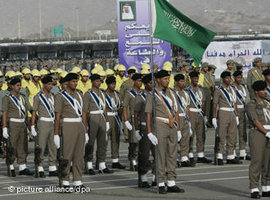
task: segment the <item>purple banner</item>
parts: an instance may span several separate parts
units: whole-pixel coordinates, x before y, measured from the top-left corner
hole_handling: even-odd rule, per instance
[[[118,18],[118,35],[119,57],[119,64],[123,64],[127,69],[131,66],[135,66],[139,70],[144,63],[150,64],[151,53],[150,46],[150,35],[149,14],[148,16],[149,11],[148,6],[149,8],[148,0],[117,0]],[[154,38],[153,41],[153,63],[156,64],[161,68],[166,61],[171,61],[171,47],[170,43]]]

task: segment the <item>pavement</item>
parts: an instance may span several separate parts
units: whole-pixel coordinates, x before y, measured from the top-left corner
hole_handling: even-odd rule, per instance
[[[121,141],[120,152],[120,162],[127,166],[126,170],[114,170],[113,174],[97,174],[93,176],[83,174],[83,181],[84,185],[91,188],[91,192],[82,194],[78,193],[74,193],[64,194],[56,191],[58,183],[57,177],[36,178],[27,176],[18,176],[14,178],[7,177],[6,166],[4,160],[0,160],[0,200],[6,199],[13,200],[36,199],[40,200],[45,199],[59,200],[63,199],[68,200],[79,199],[95,199],[99,200],[112,199],[164,199],[187,199],[210,200],[237,199],[237,200],[250,198],[249,190],[248,171],[249,161],[245,161],[240,165],[229,165],[217,166],[213,164],[197,164],[196,167],[182,168],[177,168],[177,185],[184,189],[186,193],[176,194],[169,193],[165,195],[157,194],[156,187],[145,189],[137,188],[137,172],[128,171],[129,165],[127,157],[128,152],[127,150],[128,144]],[[206,157],[213,159],[214,147],[214,129],[209,129],[207,133],[206,148]],[[29,149],[30,153],[27,159],[29,168],[34,171],[33,152],[33,142],[31,142]],[[110,151],[108,151],[108,166],[111,167]],[[148,174],[149,181],[151,184],[152,177],[151,173]],[[48,166],[45,164],[45,174],[47,174]],[[18,172],[18,167],[15,167],[17,174]],[[108,145],[108,150],[111,148]]]

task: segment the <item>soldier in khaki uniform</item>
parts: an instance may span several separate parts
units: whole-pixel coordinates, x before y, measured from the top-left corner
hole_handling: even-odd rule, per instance
[[[145,109],[146,115],[146,120],[148,136],[153,145],[157,145],[157,149],[158,155],[157,155],[158,164],[157,168],[158,172],[158,178],[159,182],[158,185],[160,194],[165,194],[168,192],[184,193],[184,190],[179,188],[175,183],[176,175],[175,168],[176,170],[177,150],[177,141],[181,141],[181,136],[180,127],[176,124],[179,122],[178,111],[178,105],[175,94],[168,86],[170,76],[168,72],[164,70],[160,70],[160,71],[156,73],[157,85],[154,91],[155,94],[151,93],[148,94],[147,97]],[[156,133],[155,136],[152,132],[153,128],[152,129],[153,120],[157,121],[155,129]],[[155,95],[155,109],[153,106],[153,95]],[[156,111],[155,119],[153,119],[153,108]],[[167,179],[167,191],[165,185],[166,177]]]
[[[123,104],[125,97],[126,94],[128,90],[130,90],[133,86],[133,82],[132,77],[136,72],[136,70],[134,69],[130,69],[127,71],[129,79],[125,80],[121,86],[120,91],[120,98],[121,104]],[[124,129],[124,136],[127,142],[128,138],[128,131],[125,126]]]
[[[189,158],[191,163],[194,164],[193,144],[194,137],[196,134],[197,157],[198,155],[197,162],[200,163],[209,163],[213,162],[211,160],[206,158],[204,153],[205,147],[205,141],[206,137],[205,133],[206,129],[207,118],[204,114],[205,106],[204,107],[205,101],[205,97],[203,93],[202,87],[198,86],[198,82],[199,74],[198,72],[193,71],[189,73],[189,75],[191,79],[191,84],[187,89],[188,92],[190,97],[190,118],[193,135],[190,137]]]
[[[54,97],[50,91],[52,88],[52,78],[50,75],[46,75],[42,80],[43,86],[40,93],[39,93],[34,97],[34,101],[31,124],[31,132],[34,137],[38,137],[38,142],[40,149],[41,147],[41,152],[40,156],[41,160],[40,166],[38,166],[38,171],[41,178],[45,177],[43,165],[44,159],[44,152],[47,144],[48,144],[49,154],[49,176],[56,176],[58,175],[56,167],[57,158],[56,157],[57,151],[56,147],[54,143],[54,121],[55,117],[54,108]],[[38,112],[37,128],[36,132],[35,125],[37,114]]]
[[[106,104],[105,95],[103,91],[99,88],[101,84],[100,75],[94,74],[90,77],[92,84],[92,89],[85,93],[83,99],[84,104],[83,105],[83,121],[86,127],[88,127],[89,138],[89,142],[90,150],[85,155],[85,160],[87,163],[88,173],[93,176],[95,173],[93,169],[93,162],[94,144],[97,139],[96,163],[96,167],[97,165],[100,173],[113,173],[113,171],[108,168],[105,163],[108,137],[107,134],[110,128],[110,126],[106,111]]]
[[[258,80],[264,80],[264,78],[262,74],[262,59],[258,57],[254,59],[253,64],[253,68],[248,71],[247,82],[247,84],[250,96],[250,99],[253,99],[255,96],[254,92],[252,88],[253,83]]]
[[[129,152],[130,170],[132,171],[137,170],[137,161],[136,163],[137,155],[137,140],[135,136],[134,121],[134,112],[135,100],[136,96],[142,92],[140,89],[142,84],[141,74],[135,73],[132,77],[133,83],[134,81],[133,88],[129,90],[128,90],[125,96],[123,104],[123,120],[127,129],[128,129],[129,133],[128,137],[129,141]]]
[[[120,119],[121,109],[121,104],[119,94],[115,89],[116,83],[116,78],[113,76],[108,76],[106,80],[107,87],[107,91],[105,92],[106,96],[107,111],[107,115],[109,120],[110,125],[110,129],[108,133],[108,137],[109,135],[111,139],[111,152],[112,164],[112,168],[125,169],[125,166],[121,165],[119,162],[119,156],[120,138],[120,134],[123,133],[122,126],[121,117]]]
[[[4,138],[10,140],[10,144],[14,149],[14,154],[12,155],[10,168],[12,177],[16,177],[15,169],[13,163],[17,157],[17,162],[19,166],[19,175],[31,175],[35,174],[26,167],[26,162],[28,150],[27,132],[25,123],[27,120],[27,107],[26,100],[25,96],[20,94],[21,84],[21,79],[15,76],[8,81],[8,85],[11,89],[10,94],[6,95],[3,99],[2,106],[2,133]]]
[[[231,73],[226,71],[221,74],[222,81],[222,85],[214,91],[213,110],[213,116],[212,123],[215,129],[218,128],[218,134],[220,141],[218,145],[218,149],[217,158],[218,165],[223,165],[223,161],[224,145],[226,141],[227,160],[227,164],[239,164],[243,163],[235,156],[235,150],[237,134],[237,126],[239,125],[239,121],[237,109],[237,105],[236,101],[237,101],[236,93],[233,87],[230,85],[231,81]],[[219,109],[217,114],[217,106]]]
[[[237,107],[239,119],[238,134],[239,144],[239,148],[240,160],[250,160],[250,156],[246,154],[247,135],[246,120],[246,105],[249,101],[249,96],[248,91],[245,85],[243,84],[242,83],[242,71],[235,71],[233,75],[235,80],[233,84],[232,85],[234,88],[236,93],[237,99]]]
[[[251,100],[247,107],[247,111],[248,117],[253,126],[250,132],[249,137],[249,141],[251,156],[251,162],[249,168],[249,176],[250,186],[251,198],[259,199],[261,197],[259,191],[259,182],[261,177],[262,197],[270,197],[269,163],[270,155],[270,105],[269,101],[265,99],[267,91],[266,90],[267,84],[263,81],[256,81],[253,85],[253,89],[255,93],[255,98]]]
[[[138,163],[138,171],[139,179],[138,186],[144,188],[149,188],[150,186],[148,183],[147,178],[147,174],[148,172],[151,168],[151,163],[149,159],[150,151],[152,152],[153,158],[155,154],[154,147],[154,146],[148,138],[147,136],[146,121],[145,108],[146,100],[147,96],[152,89],[152,74],[147,74],[149,75],[145,75],[142,79],[143,84],[144,82],[145,89],[140,94],[136,96],[135,100],[134,115],[136,137],[139,142]],[[154,169],[152,170],[153,174],[153,180],[152,185],[156,185],[155,178],[155,170]]]
[[[181,134],[182,136],[180,144],[180,151],[181,161],[180,166],[183,167],[191,167],[195,166],[194,163],[191,163],[188,156],[189,154],[189,146],[190,136],[192,136],[192,132],[190,120],[190,109],[189,111],[190,100],[188,92],[184,90],[185,86],[185,79],[184,75],[178,73],[175,77],[175,87],[177,100],[179,104],[179,110],[180,128]]]
[[[70,174],[70,164],[72,161],[73,181],[73,185],[75,188],[82,188],[86,187],[82,185],[83,156],[84,152],[84,145],[89,139],[86,129],[82,122],[82,115],[83,99],[82,94],[78,91],[76,89],[79,77],[77,73],[70,73],[66,75],[65,79],[67,82],[67,88],[63,90],[55,96],[55,114],[54,137],[54,142],[58,150],[60,147],[60,133],[63,140],[63,159],[67,159],[69,163],[65,170],[66,176],[63,177],[63,188],[69,188],[70,186],[69,180]]]
[[[235,64],[234,60],[228,60],[226,61],[227,69],[226,69],[222,72],[225,72],[226,71],[231,73],[231,83],[235,82],[234,81],[233,72],[234,74],[235,68]],[[222,84],[222,79],[221,82]]]

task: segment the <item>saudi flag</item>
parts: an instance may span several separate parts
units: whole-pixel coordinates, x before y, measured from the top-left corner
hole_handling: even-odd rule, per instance
[[[152,12],[152,20],[153,36],[156,38],[167,41],[184,49],[193,57],[195,65],[197,66],[200,64],[203,55],[206,49],[209,44],[213,39],[215,35],[215,33],[203,27],[190,19],[184,15],[170,4],[167,0],[152,0],[153,9]]]

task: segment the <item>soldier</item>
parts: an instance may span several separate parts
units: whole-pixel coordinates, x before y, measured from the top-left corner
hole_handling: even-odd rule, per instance
[[[253,64],[253,68],[248,71],[247,82],[247,84],[250,96],[250,99],[253,99],[255,96],[254,92],[252,88],[253,83],[258,80],[264,80],[264,78],[262,74],[262,68],[261,70],[262,64],[262,59],[258,57],[254,59]]]
[[[60,92],[61,89],[60,88],[58,85],[58,76],[57,72],[53,72],[55,73],[51,73],[50,75],[52,78],[53,82],[53,86],[50,92],[54,95],[55,95],[59,92]]]
[[[171,62],[167,61],[168,62],[165,62],[163,66],[163,70],[169,71],[168,72],[170,75],[170,79],[169,86],[170,88],[174,88],[174,77],[172,73],[173,66]]]
[[[250,160],[250,156],[246,154],[247,135],[246,124],[246,115],[245,108],[246,110],[246,105],[249,101],[249,98],[248,91],[245,85],[243,83],[242,85],[242,80],[243,74],[242,76],[242,71],[235,71],[233,75],[235,80],[233,84],[232,85],[234,88],[236,93],[237,99],[237,107],[239,119],[238,134],[239,144],[240,160]]]
[[[192,136],[192,132],[190,120],[190,109],[189,111],[190,100],[188,92],[184,90],[185,86],[185,78],[183,74],[177,74],[175,77],[175,87],[177,98],[177,100],[179,104],[179,111],[180,129],[182,137],[181,140],[180,145],[180,149],[181,161],[180,166],[178,163],[178,166],[185,167],[191,167],[195,166],[194,162],[191,163],[188,157],[189,155],[189,145],[190,137]]]
[[[9,138],[11,147],[13,147],[15,153],[12,155],[10,167],[12,177],[16,177],[15,169],[13,164],[17,156],[17,162],[19,165],[19,175],[31,175],[35,174],[26,167],[26,162],[28,150],[28,146],[26,126],[25,122],[27,121],[27,106],[25,96],[20,94],[21,84],[21,79],[15,76],[9,80],[9,87],[11,88],[11,92],[3,98],[2,109],[2,132],[5,139]]]
[[[133,82],[132,78],[133,76],[136,72],[136,70],[134,69],[129,69],[127,73],[128,73],[128,77],[130,77],[121,85],[120,94],[120,99],[122,106],[124,101],[127,91],[130,90],[133,86]],[[124,129],[124,137],[127,142],[128,140],[128,131],[125,126]],[[116,79],[117,81],[117,78]]]
[[[154,146],[148,138],[147,135],[146,122],[145,107],[147,95],[151,92],[152,88],[152,76],[153,75],[149,74],[142,78],[142,82],[143,82],[145,86],[145,90],[135,97],[134,117],[134,121],[136,137],[139,142],[138,163],[138,169],[139,181],[138,183],[139,187],[145,188],[149,188],[151,187],[148,182],[147,179],[147,174],[149,169],[151,169],[151,163],[149,160],[149,155],[151,150],[153,156],[155,155],[155,151]],[[156,185],[155,178],[155,171],[153,168],[153,180],[152,185]]]
[[[120,89],[122,85],[128,78],[125,77],[126,67],[123,65],[119,65],[117,69],[117,73],[118,71],[116,78],[116,88],[114,88],[118,91],[120,91]]]
[[[106,94],[107,114],[109,121],[110,125],[110,129],[108,133],[108,137],[109,135],[111,139],[111,152],[112,164],[112,168],[125,169],[125,166],[121,165],[119,162],[119,155],[120,137],[120,133],[123,133],[122,129],[122,125],[121,118],[118,116],[121,116],[121,105],[120,98],[118,92],[115,91],[116,82],[116,78],[114,76],[110,76],[106,79],[107,89]]]
[[[135,136],[134,121],[134,111],[135,99],[137,95],[141,93],[140,89],[142,84],[141,74],[135,73],[132,77],[133,83],[134,81],[133,88],[129,90],[128,91],[125,96],[123,104],[123,118],[125,125],[128,130],[129,148],[129,152],[130,170],[133,171],[137,171],[137,161],[136,163],[137,155],[137,140]]]
[[[63,71],[60,75],[60,80],[59,81],[60,85],[60,89],[63,90],[67,88],[67,83],[68,83],[65,79],[65,78],[68,73],[65,71]]]
[[[41,88],[41,84],[39,83],[40,79],[40,74],[38,70],[37,69],[33,69],[35,70],[32,70],[32,74],[33,78],[32,79],[27,87],[27,91],[29,95],[29,102],[32,108],[33,104],[34,97],[38,92],[39,94],[39,92]]]
[[[185,77],[185,84],[187,88],[190,84],[189,70],[190,71],[189,65],[190,67],[189,63],[185,62],[181,65],[180,70],[180,74],[183,74]]]
[[[93,154],[95,141],[97,140],[96,163],[96,167],[97,165],[100,173],[113,173],[113,171],[108,168],[105,163],[107,147],[107,142],[108,138],[107,133],[109,131],[110,127],[106,111],[106,103],[105,96],[104,92],[99,89],[101,83],[100,79],[100,75],[96,74],[92,74],[90,78],[92,83],[92,89],[85,93],[83,97],[83,103],[84,101],[83,110],[83,122],[85,126],[90,128],[88,128],[89,140],[89,152],[85,153],[85,160],[87,163],[87,167],[89,175],[95,175],[93,168]]]
[[[101,82],[100,89],[104,91],[107,89],[106,78],[106,72],[103,70],[101,70],[96,74],[100,75],[100,80]]]
[[[222,81],[222,85],[214,91],[213,108],[213,116],[212,123],[215,129],[217,129],[220,140],[218,147],[219,150],[217,154],[217,159],[218,165],[223,165],[223,158],[225,139],[226,139],[227,163],[228,164],[239,164],[243,163],[235,156],[235,151],[237,132],[237,126],[239,125],[239,121],[237,107],[237,97],[234,88],[230,85],[231,81],[231,75],[229,71],[224,71],[221,75]],[[217,105],[219,109],[217,114]],[[217,121],[217,116],[218,118],[218,124]]]
[[[269,141],[270,137],[270,105],[269,101],[265,99],[267,91],[266,90],[267,84],[263,81],[260,80],[253,83],[253,89],[255,93],[255,98],[251,100],[247,107],[247,111],[248,117],[253,127],[250,132],[249,137],[249,141],[251,156],[251,162],[249,168],[249,176],[250,186],[251,198],[259,199],[261,197],[259,193],[259,182],[261,177],[262,193],[262,197],[270,197],[270,188],[269,175],[270,143]]]
[[[28,68],[24,68],[22,71],[23,74],[22,85],[23,88],[27,88],[30,83],[31,77],[31,70]]]
[[[176,170],[177,150],[177,141],[180,141],[181,137],[180,128],[176,123],[179,122],[178,115],[178,106],[174,92],[168,87],[169,83],[170,74],[165,70],[160,70],[156,75],[157,82],[158,84],[155,89],[155,109],[153,106],[153,93],[149,93],[147,97],[145,109],[146,115],[147,135],[149,139],[153,145],[157,145],[157,149],[158,155],[156,155],[158,160],[158,167],[157,165],[159,183],[158,184],[160,194],[165,194],[169,192],[183,193],[185,191],[177,186],[175,182],[176,175],[175,168]],[[156,120],[156,136],[152,132],[152,120]],[[152,118],[153,108],[156,112],[155,119]],[[167,191],[165,187],[166,176],[167,171]]]
[[[193,164],[196,162],[194,161],[193,146],[194,134],[196,134],[196,143],[197,149],[196,147],[198,159],[197,160],[198,163],[210,163],[213,161],[211,160],[206,158],[204,153],[205,147],[205,137],[207,118],[204,113],[205,111],[205,97],[203,93],[202,89],[198,84],[199,73],[194,71],[193,71],[189,73],[189,75],[191,80],[191,84],[187,89],[191,100],[190,107],[190,120],[193,134],[190,138],[190,142],[189,157],[191,163]]]
[[[89,79],[89,73],[88,71],[84,69],[84,71],[83,69],[80,73],[81,78],[78,82],[78,84],[77,89],[81,91],[84,95],[90,88],[91,90],[92,85],[90,80]]]
[[[51,75],[47,75],[42,79],[43,87],[41,92],[37,94],[34,98],[33,110],[32,115],[31,124],[31,132],[34,137],[38,137],[38,143],[41,150],[40,156],[41,162],[38,168],[39,175],[42,179],[45,177],[43,165],[44,157],[44,152],[47,144],[48,144],[49,154],[49,176],[56,176],[58,175],[56,167],[56,155],[57,151],[54,142],[54,128],[53,130],[55,116],[54,111],[54,99],[53,95],[50,91],[52,88],[52,83],[53,81]],[[37,113],[38,113],[37,128],[37,132],[35,126]]]
[[[55,96],[55,113],[54,136],[54,142],[58,150],[60,147],[60,139],[59,134],[61,134],[63,146],[63,158],[68,160],[68,164],[65,170],[65,175],[66,176],[62,177],[63,181],[63,187],[68,189],[70,186],[69,180],[70,172],[70,164],[72,161],[73,173],[73,186],[80,189],[86,187],[82,185],[83,156],[84,152],[84,144],[88,142],[89,138],[87,132],[87,131],[82,122],[82,115],[83,99],[81,93],[76,90],[77,85],[79,77],[76,73],[69,73],[65,78],[67,82],[67,88],[63,90]]]

